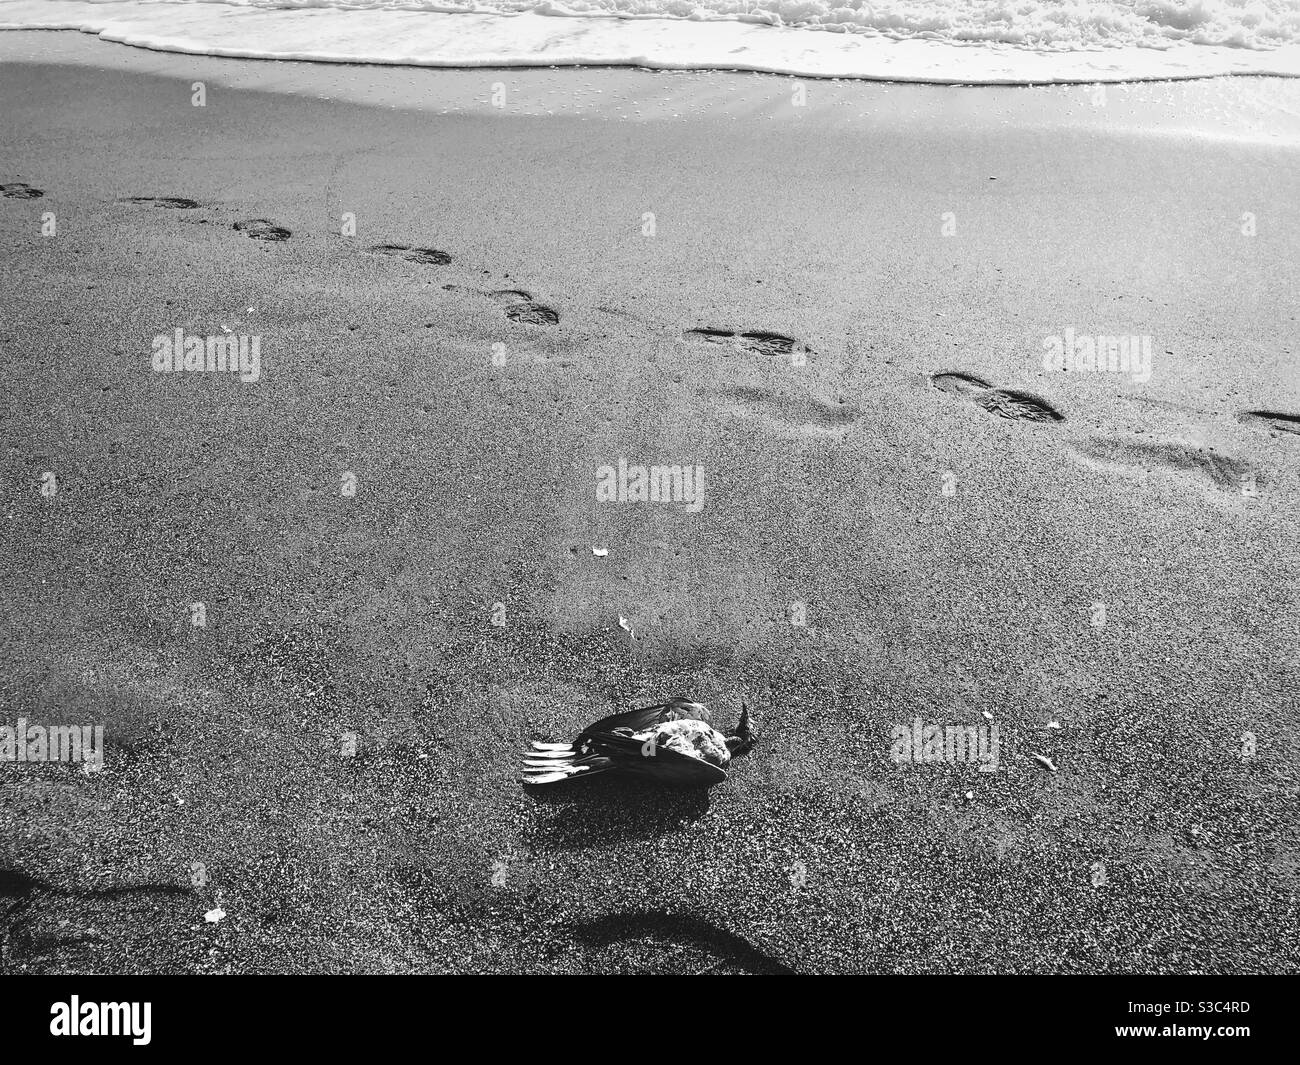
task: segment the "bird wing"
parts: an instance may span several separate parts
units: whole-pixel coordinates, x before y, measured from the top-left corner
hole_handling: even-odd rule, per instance
[[[702,705],[678,698],[668,702],[608,716],[597,721],[584,729],[575,742],[577,747],[597,733],[610,733],[619,728],[627,728],[634,732],[643,731],[656,725],[690,716],[694,713],[708,714]]]
[[[711,786],[725,781],[727,777],[725,770],[699,759],[657,744],[652,755],[645,752],[647,741],[607,732],[597,732],[588,737],[591,744],[602,754],[612,758],[616,765],[666,782],[685,785]]]

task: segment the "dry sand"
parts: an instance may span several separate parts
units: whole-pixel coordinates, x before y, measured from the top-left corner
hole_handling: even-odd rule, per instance
[[[0,764],[0,863],[33,879],[0,879],[24,920],[8,922],[7,971],[1279,972],[1297,969],[1297,434],[1237,416],[1252,409],[1297,414],[1298,139],[1250,134],[1240,118],[1266,97],[1282,124],[1300,86],[1263,80],[1114,89],[1100,108],[1083,91],[814,83],[797,110],[781,77],[627,71],[388,71],[153,55],[67,34],[0,34],[0,181],[40,187],[41,199],[0,198],[0,347],[6,369],[0,519],[0,718],[104,723],[109,743],[103,771]],[[707,795],[592,783],[532,796],[516,785],[516,753],[529,738],[567,739],[598,715],[680,693],[708,702],[724,726],[749,702],[761,744]],[[891,762],[893,724],[983,722],[988,711],[1009,740],[1000,772]],[[595,503],[594,468],[619,461],[705,466],[705,507]],[[175,331],[261,336],[261,379],[151,371],[150,339]],[[1043,338],[1065,331],[1151,335],[1153,378],[1043,371]],[[1064,420],[1004,420],[930,378],[949,371],[1035,395]],[[690,334],[696,328],[778,332],[808,345],[806,363]],[[560,320],[530,325],[476,290],[525,289]],[[370,252],[380,243],[444,250],[445,266]],[[255,218],[289,229],[285,242],[256,241],[232,226]],[[196,200],[191,210],[120,202],[161,195]],[[488,102],[495,81],[508,83],[507,108]]]

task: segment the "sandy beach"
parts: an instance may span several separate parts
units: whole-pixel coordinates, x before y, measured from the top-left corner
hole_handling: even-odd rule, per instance
[[[1231,78],[1107,88],[974,88],[805,80],[730,72],[387,69],[160,54],[56,32],[0,32],[0,350],[9,374],[0,402],[0,720],[91,721],[105,728],[104,768],[0,764],[0,899],[23,911],[1,934],[3,972],[1281,973],[1297,971],[1298,684],[1300,80]],[[721,727],[749,706],[760,742],[708,793],[592,781],[534,794],[518,785],[518,751],[531,740],[567,740],[600,715],[682,694],[708,704]],[[1000,765],[897,762],[890,730],[916,722],[999,727]],[[618,463],[702,467],[704,503],[598,502],[596,469]],[[257,372],[157,371],[155,339],[256,336]],[[1132,336],[1146,371],[1047,367],[1053,338]]]

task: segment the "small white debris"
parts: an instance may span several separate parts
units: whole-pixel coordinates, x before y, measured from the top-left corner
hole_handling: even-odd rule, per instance
[[[628,619],[620,615],[618,618],[618,624],[620,628],[629,633],[629,635],[634,641],[636,638],[635,633]]]
[[[606,557],[608,554],[608,549],[595,547],[593,545],[592,550],[593,555],[597,557]]]
[[[1050,729],[1061,729],[1062,727],[1060,723],[1056,719],[1048,722],[1045,728]]]
[[[973,801],[974,797],[974,793],[972,790],[968,790],[965,794],[965,799],[968,801]]]
[[[989,721],[993,721],[993,714],[986,710],[981,712],[984,718]]]
[[[226,917],[226,912],[219,906],[205,913],[204,918],[206,922],[214,924],[218,923]]]
[[[1058,772],[1057,767],[1049,757],[1039,753],[1034,753],[1033,758],[1046,768],[1052,772]]]

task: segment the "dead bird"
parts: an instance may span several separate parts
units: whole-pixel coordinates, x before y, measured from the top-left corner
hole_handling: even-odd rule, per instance
[[[610,772],[619,772],[671,784],[708,787],[726,780],[730,758],[751,749],[755,741],[747,707],[743,705],[735,733],[726,736],[707,723],[708,707],[680,697],[668,702],[605,717],[587,727],[572,744],[532,742],[532,750],[524,754],[523,784],[547,784]]]

